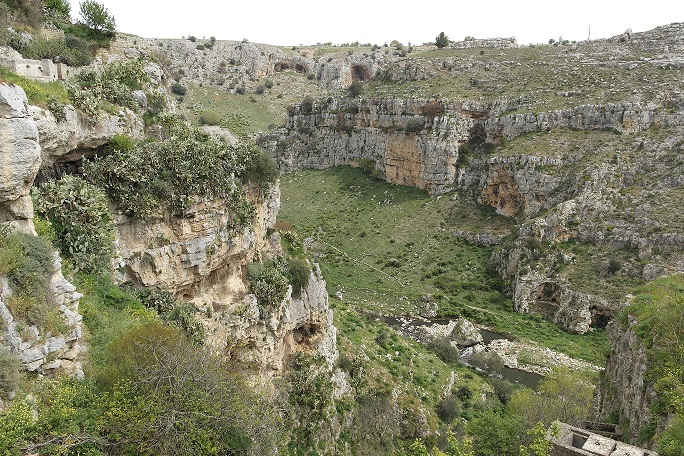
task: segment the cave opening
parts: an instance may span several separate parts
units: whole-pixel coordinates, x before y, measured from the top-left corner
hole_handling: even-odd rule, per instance
[[[358,81],[362,82],[366,81],[370,79],[370,73],[367,67],[360,65],[352,66],[352,81]]]

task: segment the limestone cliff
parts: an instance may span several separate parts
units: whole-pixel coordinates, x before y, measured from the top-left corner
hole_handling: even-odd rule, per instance
[[[117,223],[117,235],[124,275],[122,279],[148,287],[160,287],[168,289],[185,301],[193,304],[206,330],[208,345],[219,353],[234,355],[266,374],[280,374],[292,353],[303,351],[323,355],[331,369],[337,355],[337,351],[331,311],[328,307],[327,290],[319,270],[315,266],[307,288],[298,296],[293,295],[291,287],[283,301],[276,308],[266,311],[258,306],[253,295],[248,294],[246,265],[267,255],[281,252],[277,234],[270,235],[280,203],[279,189],[277,184],[265,198],[260,198],[258,191],[251,192],[249,197],[255,204],[258,213],[251,225],[237,231],[230,228],[228,223],[232,215],[222,200],[197,202],[183,218],[177,217],[146,221],[121,217]]]
[[[7,346],[11,352],[17,354],[26,370],[44,373],[63,372],[77,376],[83,376],[80,364],[81,342],[81,316],[78,312],[79,294],[73,285],[62,276],[60,256],[55,252],[53,259],[53,271],[47,290],[46,305],[56,308],[64,323],[61,333],[41,332],[36,325],[28,325],[14,318],[7,305],[14,292],[5,277],[0,277],[0,323],[3,335],[0,345]],[[0,224],[7,223],[19,230],[35,235],[33,223],[33,204],[28,192],[41,166],[41,148],[39,144],[39,131],[31,114],[25,92],[19,87],[0,83]]]
[[[652,385],[646,380],[646,375],[649,364],[647,353],[642,341],[636,333],[636,320],[630,316],[627,326],[617,321],[611,322],[608,326],[608,333],[610,345],[610,350],[603,379],[597,391],[595,404],[598,419],[611,422],[618,419],[626,438],[631,442],[635,444],[639,436],[639,432],[650,424],[653,416],[651,406],[656,399],[656,393]]]
[[[337,165],[367,166],[374,163],[375,172],[390,182],[418,187],[437,195],[456,188],[505,216],[516,218],[520,226],[514,237],[502,245],[493,258],[518,311],[544,313],[571,331],[582,333],[607,322],[632,284],[684,268],[684,238],[678,221],[670,216],[682,185],[680,152],[683,134],[684,112],[681,108],[664,110],[652,104],[626,103],[601,106],[591,105],[534,114],[507,114],[516,103],[458,103],[439,100],[330,100],[291,108],[284,130],[261,138],[284,172],[299,168],[324,168]],[[588,261],[592,247],[596,254]]]
[[[33,205],[28,193],[41,164],[41,150],[38,141],[38,130],[29,110],[28,103],[25,92],[19,87],[0,83],[0,222],[9,222],[13,225],[28,231],[33,231]]]

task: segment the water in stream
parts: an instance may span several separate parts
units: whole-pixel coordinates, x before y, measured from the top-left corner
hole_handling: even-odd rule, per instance
[[[507,367],[505,367],[494,372],[485,372],[490,375],[498,377],[513,383],[517,383],[533,389],[536,389],[543,376],[538,374]],[[384,322],[395,328],[406,337],[415,338],[415,333],[410,329],[422,326],[431,326],[436,324],[443,325],[449,324],[450,320],[446,319],[424,320],[414,320],[402,319],[395,317],[380,317]],[[503,339],[507,339],[507,337],[501,334],[482,328],[477,328],[483,339],[482,344],[486,347],[492,340]],[[469,365],[466,360],[461,359],[464,364]]]

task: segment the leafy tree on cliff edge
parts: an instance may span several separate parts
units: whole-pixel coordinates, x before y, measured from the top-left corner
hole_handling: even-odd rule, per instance
[[[449,39],[445,34],[444,32],[440,32],[440,33],[436,38],[435,43],[439,49],[446,47],[449,43]]]
[[[114,32],[116,27],[115,19],[103,5],[93,0],[85,0],[80,3],[80,14],[85,25],[97,31],[110,32]]]

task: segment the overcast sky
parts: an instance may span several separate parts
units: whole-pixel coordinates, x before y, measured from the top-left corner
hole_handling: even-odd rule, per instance
[[[100,0],[115,18],[119,31],[150,38],[178,38],[189,35],[224,40],[240,40],[246,38],[253,42],[277,45],[295,45],[331,42],[338,44],[356,41],[363,43],[382,44],[397,40],[403,43],[419,44],[433,41],[438,33],[443,31],[452,40],[462,40],[466,35],[481,38],[516,36],[519,44],[544,43],[550,39],[587,40],[591,27],[591,38],[605,38],[619,34],[630,28],[636,33],[674,22],[684,22],[684,3],[680,0],[623,1],[607,0],[495,0],[449,1],[396,0],[329,2],[318,0],[262,0],[258,1],[174,0]],[[73,17],[78,18],[79,0],[71,0]]]

